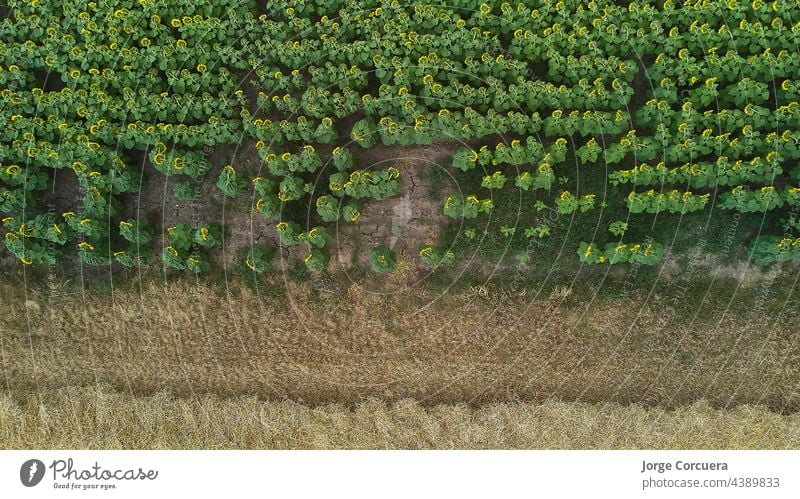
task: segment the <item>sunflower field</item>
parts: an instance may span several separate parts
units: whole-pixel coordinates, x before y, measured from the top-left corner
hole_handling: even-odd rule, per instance
[[[95,266],[140,266],[157,261],[173,270],[209,271],[229,232],[214,219],[160,226],[142,217],[131,201],[155,176],[169,176],[177,198],[196,198],[198,185],[211,185],[223,198],[252,200],[252,214],[270,220],[279,246],[302,246],[302,260],[311,272],[327,268],[336,224],[358,224],[363,212],[402,193],[405,178],[394,164],[362,164],[363,150],[458,142],[448,167],[463,189],[442,194],[439,209],[464,230],[445,244],[418,248],[420,261],[430,267],[459,261],[459,254],[488,237],[516,241],[558,239],[558,228],[540,224],[539,215],[550,212],[570,220],[606,212],[625,230],[583,230],[568,251],[577,264],[658,264],[671,245],[654,227],[696,216],[716,218],[734,212],[764,227],[740,242],[757,262],[766,264],[800,258],[800,2],[725,0],[652,1],[570,0],[527,2],[449,0],[445,3],[386,0],[202,0],[181,3],[174,0],[92,1],[10,0],[0,3],[0,205],[6,250],[24,265],[54,265],[67,260]],[[250,152],[259,160],[216,164],[205,151],[228,144]],[[258,273],[270,269],[271,247],[253,246],[241,259],[244,267]],[[55,202],[53,192],[67,184],[79,196]],[[373,256],[382,271],[392,254],[384,247]]]

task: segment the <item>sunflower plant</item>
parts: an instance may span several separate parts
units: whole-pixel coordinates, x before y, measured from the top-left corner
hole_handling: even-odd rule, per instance
[[[273,251],[265,245],[254,245],[247,253],[244,260],[244,265],[251,271],[255,273],[263,273],[269,271],[272,266],[271,262],[273,255]]]
[[[374,247],[370,254],[370,264],[373,271],[380,273],[387,273],[392,271],[396,263],[396,256],[395,252],[385,245]]]

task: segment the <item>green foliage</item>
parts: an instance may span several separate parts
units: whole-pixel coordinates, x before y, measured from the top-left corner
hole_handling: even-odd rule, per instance
[[[142,246],[147,244],[152,240],[153,232],[149,225],[146,221],[139,219],[127,219],[129,220],[119,222],[119,228],[120,234],[123,238],[137,246]]]
[[[433,269],[437,268],[442,265],[447,265],[452,264],[455,260],[455,253],[451,250],[446,250],[429,246],[425,246],[419,250],[420,259],[428,268]]]
[[[453,166],[458,169],[465,172],[475,168],[478,157],[477,153],[469,148],[460,148],[455,153],[453,157]]]
[[[273,220],[280,220],[282,217],[282,212],[284,208],[284,203],[279,200],[277,195],[265,195],[267,196],[257,199],[254,208],[254,210],[264,216],[265,218]]]
[[[664,254],[664,249],[662,244],[656,242],[636,243],[608,243],[603,251],[593,244],[581,242],[577,252],[580,258],[581,262],[588,264],[601,264],[636,263],[644,265],[654,265],[660,262]]]
[[[186,267],[186,261],[188,257],[188,251],[184,249],[180,249],[168,244],[162,251],[162,260],[165,266],[168,268],[176,270],[184,270]]]
[[[226,197],[234,198],[241,194],[247,187],[247,180],[230,165],[226,165],[222,170],[218,178],[216,185],[223,193]]]
[[[193,241],[200,246],[207,248],[212,248],[223,243],[223,232],[221,226],[215,223],[207,223],[199,226],[194,232]]]
[[[550,190],[555,180],[555,175],[550,165],[546,163],[541,163],[535,172],[532,176],[529,171],[524,171],[515,178],[515,185],[519,188],[526,191],[530,189],[538,190],[539,189]]]
[[[576,154],[577,156],[583,164],[591,164],[596,163],[600,153],[602,152],[602,147],[597,142],[595,138],[591,138],[586,144],[577,149]]]
[[[77,253],[80,260],[82,263],[92,266],[109,266],[112,261],[112,255],[109,254],[108,248],[103,245],[99,245],[97,247],[85,241],[77,245],[78,250]]]
[[[7,185],[15,187],[20,187],[23,192],[41,190],[47,188],[49,181],[46,171],[29,164],[22,166],[15,164],[5,166],[0,163],[0,179]]]
[[[149,252],[133,247],[126,250],[118,251],[113,253],[114,260],[123,266],[129,268],[136,268],[141,267],[147,264],[149,260]]]
[[[337,147],[332,151],[331,158],[332,162],[336,170],[341,172],[351,170],[354,166],[353,154],[347,147]]]
[[[301,244],[303,240],[300,235],[303,234],[301,227],[297,223],[290,221],[282,221],[275,226],[282,246],[289,247]]]
[[[304,259],[304,262],[309,271],[314,272],[320,272],[326,269],[330,259],[330,255],[327,250],[313,247]]]
[[[354,124],[351,133],[351,139],[364,148],[369,148],[375,145],[377,138],[377,128],[373,120],[369,118],[363,118]]]
[[[109,231],[109,227],[108,220],[100,220],[88,217],[80,216],[73,212],[67,212],[62,215],[65,221],[67,226],[74,234],[83,236],[86,240],[99,240],[106,237]]]
[[[530,227],[525,229],[524,234],[526,238],[530,238],[535,237],[541,239],[546,237],[551,234],[551,230],[549,226],[544,224],[540,224],[535,227]]]
[[[758,265],[767,266],[777,262],[783,262],[800,258],[800,237],[785,237],[781,238],[773,236],[761,236],[754,242],[751,253],[753,261]]]
[[[737,107],[742,108],[747,104],[761,104],[769,98],[769,89],[766,83],[756,81],[746,76],[737,83],[729,88],[727,94],[728,98],[735,103]]]
[[[463,199],[462,194],[456,193],[446,197],[443,210],[446,215],[452,218],[462,218],[471,219],[476,218],[479,213],[488,213],[492,210],[493,206],[491,199],[480,200],[472,194]]]
[[[606,259],[602,251],[598,249],[596,245],[592,243],[581,242],[577,251],[577,253],[582,263],[591,264],[600,264],[605,263]]]
[[[84,214],[89,217],[106,219],[114,217],[121,211],[121,203],[114,197],[109,194],[103,194],[95,187],[91,187],[86,193],[83,199],[84,209]]]
[[[396,263],[396,253],[384,245],[374,247],[370,254],[370,264],[373,271],[380,273],[386,273],[392,271]]]
[[[520,250],[514,254],[515,259],[521,264],[524,265],[530,263],[531,259],[531,256],[527,250]]]
[[[720,197],[720,205],[722,208],[731,209],[744,213],[757,212],[765,212],[783,206],[784,200],[774,186],[765,186],[753,191],[743,186],[737,186],[729,192],[723,193]]]
[[[266,198],[271,196],[271,195],[275,194],[276,183],[271,179],[266,178],[262,177],[254,177],[251,182],[255,191],[262,197]]]
[[[608,229],[610,233],[621,238],[628,229],[628,223],[620,220],[615,221],[610,223]]]
[[[390,167],[384,170],[378,170],[373,172],[356,170],[350,173],[342,172],[332,174],[329,178],[329,187],[332,193],[337,196],[346,195],[356,199],[371,197],[377,200],[382,200],[393,196],[399,193],[401,188],[400,173],[397,168]]]
[[[706,208],[715,194],[721,208],[765,215],[763,227],[795,233],[800,194],[796,187],[800,154],[798,57],[793,51],[798,9],[794,3],[751,4],[711,0],[694,9],[675,2],[630,5],[600,0],[588,6],[458,2],[449,9],[423,3],[404,7],[388,2],[268,2],[262,17],[253,2],[204,1],[194,4],[142,1],[134,7],[104,2],[54,7],[46,2],[12,2],[1,48],[0,206],[10,245],[24,260],[50,263],[62,254],[89,263],[139,264],[140,258],[107,247],[126,239],[138,248],[159,230],[124,226],[132,209],[121,205],[142,187],[141,161],[162,175],[180,177],[172,186],[176,199],[194,202],[204,190],[199,183],[213,167],[208,157],[228,155],[228,145],[254,143],[265,173],[253,181],[255,211],[272,221],[301,216],[303,199],[316,199],[316,212],[326,224],[360,219],[359,199],[384,200],[401,192],[400,171],[357,170],[350,138],[363,149],[376,145],[418,146],[444,140],[462,144],[451,157],[459,184],[502,190],[511,177],[527,207],[537,190],[536,212],[552,206],[560,214],[587,212],[597,205],[593,194],[576,196],[565,189],[602,192],[613,214],[624,201],[631,213],[693,213]],[[75,213],[41,215],[65,175],[77,180]],[[472,219],[493,206],[466,194],[447,198],[443,211],[450,217]],[[246,179],[228,164],[214,182],[227,198],[237,198],[246,190]],[[185,268],[191,244],[209,246],[180,231],[169,241]],[[650,187],[623,200],[603,183]],[[640,64],[629,55],[637,53],[652,84],[643,90],[633,85]],[[606,159],[610,172],[565,166],[568,155],[584,166]],[[39,77],[46,72],[60,79],[55,88],[43,88]],[[514,200],[500,196],[494,200],[502,211]],[[774,249],[759,241],[758,250],[766,255]],[[609,231],[621,239],[626,230],[619,226]],[[303,239],[293,230],[286,240]],[[367,151],[363,160],[381,159]],[[565,190],[551,196],[554,184]],[[247,87],[258,93],[252,103]],[[203,271],[207,261],[192,266]]]
[[[595,198],[596,198],[594,194],[588,194],[581,197],[577,200],[577,204],[579,209],[581,213],[587,212],[595,207]]]
[[[162,252],[162,261],[167,268],[178,270],[188,269],[195,273],[204,273],[209,271],[211,266],[208,256],[194,245],[206,248],[210,248],[219,244],[222,239],[222,228],[217,224],[203,224],[195,230],[187,223],[179,223],[167,229],[168,239],[168,244]]]
[[[508,179],[499,171],[495,171],[493,174],[484,176],[481,183],[481,187],[492,189],[502,189],[505,185]]]
[[[278,200],[282,202],[286,202],[300,199],[312,190],[313,186],[304,182],[304,181],[301,177],[287,176],[280,182],[279,191],[277,195]]]
[[[508,237],[512,237],[515,233],[517,228],[506,225],[504,225],[500,227],[500,231],[503,236]]]
[[[578,207],[578,198],[573,194],[568,191],[564,191],[559,197],[555,199],[555,203],[557,211],[562,214],[567,215],[574,213]]]
[[[18,189],[14,189],[0,188],[0,212],[5,213],[14,213],[24,211],[32,201],[32,197],[29,191]]]
[[[211,268],[211,264],[207,255],[201,252],[197,251],[192,253],[186,260],[185,264],[187,269],[197,274],[204,273],[208,272]]]
[[[262,147],[258,148],[259,153],[264,160],[271,174],[277,177],[303,173],[307,172],[312,173],[317,171],[321,168],[323,163],[315,148],[311,145],[305,144],[298,153],[285,152],[279,155],[272,153],[270,148]]]
[[[688,191],[682,192],[677,190],[673,190],[666,193],[658,192],[651,190],[641,193],[631,192],[627,198],[627,204],[631,213],[658,213],[665,210],[671,213],[681,213],[683,214],[701,210],[706,206],[710,198],[709,194],[698,195]]]
[[[618,144],[613,143],[603,151],[604,155],[605,162],[610,165],[613,165],[621,162],[625,157],[627,153],[627,149]]]
[[[692,102],[695,103],[701,107],[705,107],[710,105],[716,101],[719,96],[717,77],[710,77],[705,80],[704,84],[692,91]]]
[[[190,249],[194,240],[194,232],[190,224],[184,223],[179,223],[174,226],[167,228],[168,241],[170,246],[178,250],[187,251]]]
[[[673,184],[687,184],[694,189],[722,186],[734,186],[745,182],[760,183],[772,183],[783,171],[780,165],[780,156],[773,152],[769,152],[766,158],[756,157],[748,161],[738,160],[733,161],[725,156],[720,156],[714,162],[704,161],[686,163],[674,168],[668,168],[664,162],[660,162],[655,165],[644,163],[627,170],[618,170],[610,172],[609,179],[613,185],[626,184],[631,184],[639,186]]]
[[[604,255],[606,260],[609,264],[626,263],[637,263],[645,265],[654,265],[660,262],[664,254],[664,248],[660,243],[652,242],[646,243],[610,243],[606,245]]]
[[[66,223],[59,223],[57,217],[51,213],[44,213],[35,216],[31,219],[23,219],[20,217],[6,217],[3,221],[3,226],[11,232],[34,240],[39,239],[60,245],[64,245],[70,238],[74,237],[74,232]]]
[[[323,248],[329,244],[331,240],[331,235],[325,227],[319,226],[320,227],[315,227],[306,232],[302,233],[298,236],[298,240],[304,241],[317,248]]]
[[[16,234],[9,232],[5,234],[4,241],[6,248],[18,259],[25,265],[55,265],[59,254],[58,250],[47,245],[22,237],[20,237]]]
[[[324,195],[317,198],[316,203],[315,202],[317,212],[324,222],[336,222],[340,217],[340,200],[330,196]]]
[[[182,181],[174,183],[172,190],[176,199],[184,201],[192,201],[197,198],[199,191],[199,185],[190,181]]]
[[[338,137],[337,131],[335,127],[332,119],[328,117],[324,117],[320,122],[315,131],[314,136],[317,142],[324,144],[332,144]]]
[[[179,249],[171,245],[164,248],[162,255],[162,261],[167,268],[178,270],[182,270],[187,269],[197,274],[209,272],[211,268],[211,264],[207,255],[200,251],[191,251],[184,249]]]
[[[206,159],[201,152],[193,151],[185,151],[181,154],[177,151],[169,149],[165,143],[158,141],[150,151],[148,158],[153,167],[161,173],[167,176],[180,175],[187,175],[195,179],[199,179],[205,176],[212,167],[211,163]]]
[[[254,245],[247,253],[245,257],[244,263],[247,268],[256,273],[263,273],[269,271],[272,267],[271,262],[273,255],[273,251],[265,245]]]
[[[358,202],[354,201],[349,201],[342,209],[342,216],[344,220],[351,222],[355,222],[359,220],[361,216],[361,206]]]

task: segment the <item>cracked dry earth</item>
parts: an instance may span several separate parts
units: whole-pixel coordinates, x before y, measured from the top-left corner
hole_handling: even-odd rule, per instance
[[[382,201],[366,200],[363,204],[362,216],[356,224],[341,222],[335,227],[334,240],[331,245],[332,267],[338,266],[346,270],[354,266],[369,266],[369,252],[377,245],[387,245],[395,251],[399,260],[414,259],[420,246],[435,243],[445,219],[441,206],[444,193],[459,189],[454,179],[446,171],[449,160],[458,144],[443,146],[438,144],[433,146],[410,147],[376,147],[361,154],[361,168],[383,169],[393,165],[401,171],[402,187],[400,195]],[[440,188],[434,189],[431,180],[434,169],[443,169],[445,180]]]

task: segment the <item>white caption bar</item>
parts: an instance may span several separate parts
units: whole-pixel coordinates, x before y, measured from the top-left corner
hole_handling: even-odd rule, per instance
[[[196,494],[205,497],[331,497],[353,498],[462,497],[555,497],[560,495],[590,497],[702,497],[798,497],[800,493],[800,451],[1,451],[0,456],[0,497],[29,498],[52,497],[82,497],[133,498]]]

